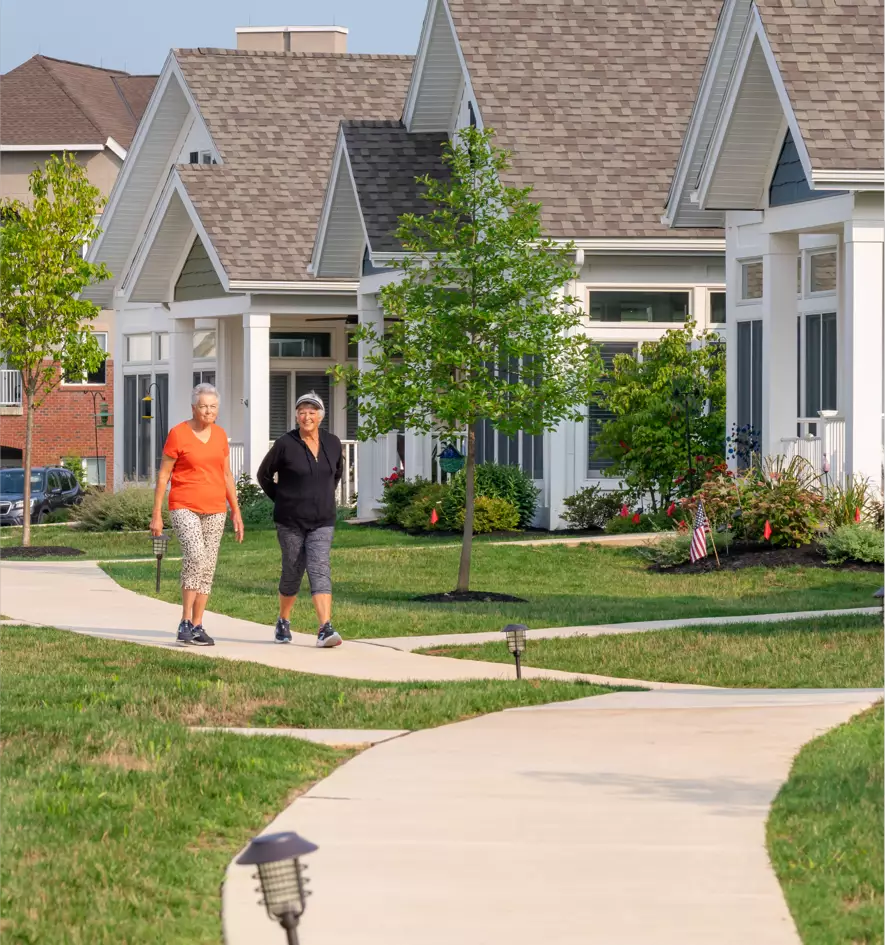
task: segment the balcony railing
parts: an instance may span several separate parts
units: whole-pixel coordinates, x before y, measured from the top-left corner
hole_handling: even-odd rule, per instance
[[[7,407],[13,406],[17,407],[22,405],[22,381],[20,371],[5,368],[0,370],[0,406]]]
[[[344,474],[336,492],[336,501],[339,506],[351,506],[356,498],[358,479],[358,458],[357,441],[351,440],[342,440]],[[235,480],[239,478],[245,470],[245,451],[243,443],[229,442],[231,470]],[[269,446],[274,445],[271,440]]]
[[[836,414],[814,418],[797,418],[797,436],[781,440],[786,458],[790,459],[797,455],[804,458],[814,467],[815,471],[831,484],[843,483],[845,475],[845,418]]]

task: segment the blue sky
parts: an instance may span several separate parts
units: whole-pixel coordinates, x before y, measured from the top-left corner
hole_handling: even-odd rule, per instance
[[[426,0],[322,0],[318,3],[305,0],[213,0],[212,4],[187,0],[0,0],[0,71],[7,72],[36,53],[144,74],[159,72],[170,48],[204,46],[235,47],[235,27],[251,25],[319,25],[333,22],[349,28],[348,47],[350,52],[411,54],[415,53]]]

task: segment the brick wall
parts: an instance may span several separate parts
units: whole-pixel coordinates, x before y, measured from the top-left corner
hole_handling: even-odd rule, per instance
[[[113,423],[114,381],[113,361],[109,358],[106,362],[106,383],[102,385],[59,385],[46,399],[41,407],[36,411],[33,435],[33,465],[58,464],[64,455],[77,454],[84,458],[96,456],[96,432],[92,392],[100,392],[106,399]],[[5,415],[0,418],[0,444],[5,447],[23,450],[25,438],[25,415]],[[109,489],[113,487],[113,429],[110,425],[106,428],[98,427],[98,457],[105,457],[106,475]],[[96,407],[101,408],[101,399],[96,398]]]

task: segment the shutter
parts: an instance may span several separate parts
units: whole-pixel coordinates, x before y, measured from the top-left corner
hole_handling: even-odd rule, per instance
[[[614,414],[595,403],[591,403],[588,410],[588,476],[592,477],[594,473],[598,474],[614,465],[614,460],[597,454],[597,444],[600,433],[604,424],[614,418]],[[612,367],[615,356],[622,354],[628,354],[635,357],[637,353],[637,344],[621,342],[619,343],[605,343],[600,346],[600,352],[604,370],[609,371]]]
[[[351,440],[356,439],[359,422],[358,400],[353,394],[347,397],[346,412],[346,439]]]
[[[269,379],[269,438],[274,440],[283,435],[290,429],[289,418],[289,385],[290,375],[282,373],[271,373]]]
[[[296,375],[296,402],[299,397],[314,391],[322,400],[325,407],[325,415],[321,424],[323,430],[330,431],[330,419],[332,411],[330,377],[326,374],[304,374],[299,371]]]

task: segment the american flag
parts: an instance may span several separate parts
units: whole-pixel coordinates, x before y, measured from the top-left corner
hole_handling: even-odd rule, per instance
[[[703,502],[699,499],[692,536],[690,548],[690,561],[693,563],[708,555],[707,548],[706,535],[710,526],[704,509]]]

